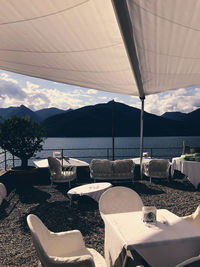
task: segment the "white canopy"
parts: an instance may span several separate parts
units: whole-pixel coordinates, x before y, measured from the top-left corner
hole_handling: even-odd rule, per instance
[[[31,1],[23,0],[8,0],[1,1],[0,18],[0,69],[55,81],[118,93],[137,95],[144,97],[145,95],[172,89],[200,84],[200,77],[199,73],[200,67],[200,21],[199,17],[200,1],[196,0],[185,1],[179,0],[123,0],[35,0]]]

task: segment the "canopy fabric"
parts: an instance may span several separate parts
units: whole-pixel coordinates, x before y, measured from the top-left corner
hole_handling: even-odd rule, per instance
[[[200,52],[199,48],[200,42],[200,22],[199,17],[200,1],[196,0],[185,1],[179,0],[125,0],[36,0],[32,1],[22,0],[7,0],[1,1],[0,18],[0,69],[69,84],[118,93],[143,96],[168,90],[200,84]],[[115,8],[119,2],[123,2],[126,10]],[[122,20],[126,13],[126,21],[122,26],[120,16]],[[131,40],[133,46],[127,44]]]
[[[36,0],[32,1],[22,0],[7,0],[1,1],[0,18],[0,34],[1,38],[0,47],[0,68],[5,70],[64,83],[119,93],[138,95],[138,91],[117,21],[111,0]]]
[[[200,22],[199,16],[200,8],[200,1],[196,0],[185,1],[179,0],[169,0],[165,1],[161,0],[152,0],[148,1],[144,0],[127,0],[132,29],[136,44],[139,67],[141,74],[143,87],[145,95],[164,91],[174,89],[200,84]]]

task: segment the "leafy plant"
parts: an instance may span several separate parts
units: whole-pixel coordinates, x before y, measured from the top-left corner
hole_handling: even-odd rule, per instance
[[[42,142],[44,142],[44,132],[42,126],[38,123],[31,121],[29,117],[22,117],[12,116],[14,117],[3,120],[0,124],[0,146],[5,150],[9,151],[13,155],[21,159],[21,167],[25,170],[28,166],[28,159],[34,156],[36,152],[42,150]]]

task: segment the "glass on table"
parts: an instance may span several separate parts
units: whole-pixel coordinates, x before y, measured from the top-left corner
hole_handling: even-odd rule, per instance
[[[144,223],[156,224],[157,220],[156,218],[157,216],[157,210],[155,206],[143,206],[142,211],[142,218]]]

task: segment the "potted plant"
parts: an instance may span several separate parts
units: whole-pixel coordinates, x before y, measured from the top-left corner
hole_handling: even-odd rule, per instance
[[[29,117],[20,117],[14,116],[11,118],[5,119],[0,122],[0,147],[3,149],[9,151],[13,155],[21,159],[21,166],[12,169],[17,170],[22,172],[35,168],[28,165],[28,159],[34,156],[36,152],[42,150],[42,142],[44,142],[44,132],[42,126],[38,123],[31,121]]]

